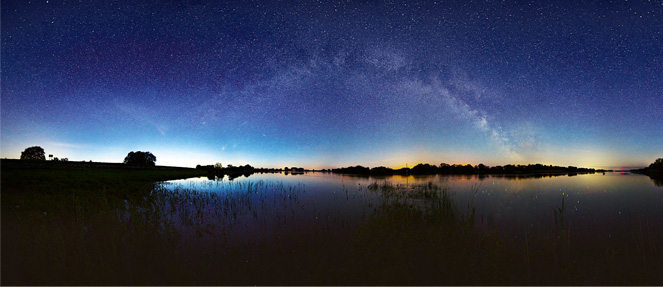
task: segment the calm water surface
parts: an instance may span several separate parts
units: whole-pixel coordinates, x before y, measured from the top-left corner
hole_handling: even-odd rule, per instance
[[[235,234],[227,240],[269,240],[293,233],[304,235],[321,230],[343,230],[365,220],[383,199],[380,189],[368,188],[370,184],[376,183],[380,186],[386,183],[399,189],[407,190],[429,187],[437,187],[450,193],[460,212],[475,210],[477,226],[484,229],[498,229],[515,238],[529,234],[546,234],[556,227],[555,211],[563,207],[563,217],[572,235],[589,240],[611,239],[637,226],[644,233],[659,235],[663,228],[663,187],[656,185],[648,176],[616,173],[531,178],[523,177],[485,176],[450,176],[444,175],[416,176],[363,177],[322,173],[310,173],[295,175],[278,174],[254,174],[248,177],[240,177],[230,181],[226,177],[222,179],[195,178],[165,182],[163,187],[171,191],[194,190],[200,194],[210,194],[218,198],[203,209],[210,214],[197,218],[211,224],[230,226],[226,234]],[[236,198],[234,202],[217,200],[220,198]]]

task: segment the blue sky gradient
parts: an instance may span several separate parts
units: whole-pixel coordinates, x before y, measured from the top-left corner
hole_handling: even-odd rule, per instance
[[[159,165],[191,166],[216,163],[270,167],[296,166],[324,168],[354,165],[399,167],[420,162],[499,165],[536,163],[593,167],[645,166],[663,154],[663,3],[655,1],[517,1],[390,1],[379,4],[365,1],[175,1],[164,4],[157,1],[2,1],[2,40],[1,157],[18,158],[25,147],[40,145],[50,154],[75,160],[120,162],[129,151],[152,151]]]

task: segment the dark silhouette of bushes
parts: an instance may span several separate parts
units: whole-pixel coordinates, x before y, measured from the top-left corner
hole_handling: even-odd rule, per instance
[[[371,169],[370,172],[370,174],[383,175],[390,175],[394,174],[394,170],[393,169],[382,166],[378,167],[376,167]]]
[[[413,167],[410,171],[411,173],[416,174],[436,174],[439,172],[439,168],[437,166],[428,164],[429,163],[424,164],[420,163]]]
[[[213,165],[207,165],[201,166],[203,165],[197,165],[196,168],[198,170],[212,170],[216,167]]]
[[[362,165],[356,165],[358,166],[333,169],[332,170],[333,173],[354,174],[370,174],[370,168],[361,166]]]

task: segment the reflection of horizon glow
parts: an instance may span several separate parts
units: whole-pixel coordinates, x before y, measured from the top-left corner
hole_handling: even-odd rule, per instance
[[[587,174],[570,177],[566,176],[512,180],[504,177],[486,177],[482,179],[475,175],[463,176],[391,176],[379,177],[353,176],[324,173],[308,173],[298,176],[285,176],[281,174],[255,174],[248,178],[239,178],[232,182],[224,181],[186,180],[168,181],[174,183],[167,188],[175,188],[179,185],[189,189],[199,186],[200,190],[220,193],[227,192],[237,192],[250,185],[283,186],[287,191],[291,185],[302,189],[298,197],[298,205],[311,206],[308,201],[315,201],[319,211],[328,209],[336,216],[349,216],[349,209],[358,208],[355,213],[362,209],[359,202],[376,204],[375,200],[379,200],[384,184],[388,190],[395,190],[406,193],[421,189],[437,192],[448,192],[452,199],[463,212],[469,204],[476,208],[477,218],[483,218],[492,224],[520,233],[524,230],[544,232],[549,231],[554,222],[552,211],[559,207],[563,199],[567,208],[566,215],[569,222],[573,222],[575,236],[603,236],[603,234],[593,234],[597,229],[606,232],[620,224],[630,224],[626,219],[630,211],[632,216],[645,215],[652,227],[657,226],[663,227],[663,194],[649,177],[631,174]],[[267,189],[265,196],[271,196],[271,189]],[[377,183],[377,188],[368,188],[373,183]]]

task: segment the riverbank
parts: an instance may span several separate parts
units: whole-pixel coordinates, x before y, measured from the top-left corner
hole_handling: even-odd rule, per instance
[[[68,185],[74,188],[93,188],[101,183],[124,182],[154,182],[200,176],[205,176],[207,172],[191,168],[162,166],[146,167],[134,166],[118,163],[86,162],[62,161],[27,161],[7,159],[1,159],[0,164],[3,192],[17,190],[28,190],[33,189],[41,191],[50,189],[54,186]]]
[[[130,165],[122,163],[96,162],[88,161],[61,161],[29,160],[7,159],[0,159],[0,167],[3,169],[9,168],[14,169],[26,169],[51,168],[56,169],[77,168],[110,169],[133,170],[195,170],[195,168],[167,166],[144,166]]]

